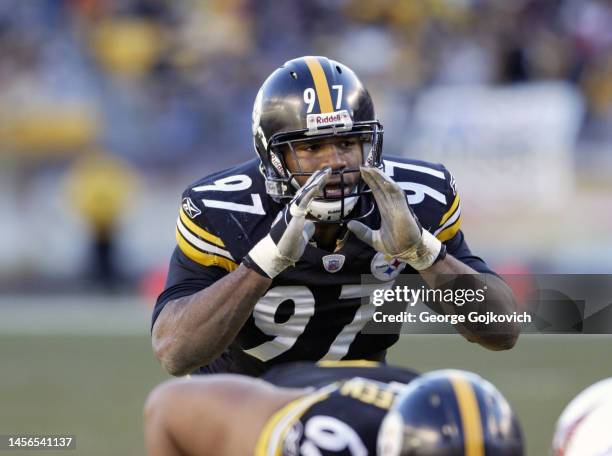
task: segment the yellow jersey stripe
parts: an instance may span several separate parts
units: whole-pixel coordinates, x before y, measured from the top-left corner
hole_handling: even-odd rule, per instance
[[[197,225],[191,220],[189,218],[182,208],[180,210],[180,218],[184,225],[186,227],[193,233],[201,238],[210,242],[220,247],[225,247],[223,241],[218,237],[214,235],[203,229]]]
[[[455,375],[451,377],[451,381],[459,407],[461,422],[463,427],[465,456],[485,456],[482,425],[480,411],[475,393],[469,382],[463,377],[459,375]]]
[[[254,456],[281,456],[284,437],[293,424],[311,407],[316,403],[326,399],[329,395],[331,391],[338,388],[337,384],[332,384],[320,390],[297,399],[288,403],[275,413],[272,416],[266,423],[255,446]]]
[[[266,452],[272,443],[270,440],[272,433],[283,417],[299,407],[303,401],[304,398],[299,398],[289,403],[273,414],[271,418],[266,422],[255,447],[254,456],[266,456],[271,453]],[[273,454],[275,455],[280,454],[281,445],[278,445]]]
[[[458,218],[456,222],[446,228],[437,234],[436,236],[441,242],[445,242],[453,238],[459,230],[461,225],[461,218]]]
[[[227,258],[233,261],[235,261],[234,257],[232,256],[230,252],[215,245],[204,241],[199,237],[195,235],[188,229],[184,225],[179,217],[177,220],[177,227],[180,233],[185,240],[189,242],[192,246],[201,251],[216,255],[219,255]]]
[[[306,57],[305,61],[312,75],[314,82],[321,113],[328,113],[334,111],[331,96],[330,90],[326,76],[322,66],[318,59],[315,57]]]
[[[442,217],[439,223],[439,226],[442,226],[451,216],[459,205],[460,199],[459,200],[459,195],[457,194],[450,208]]]
[[[236,262],[220,256],[200,251],[191,245],[183,236],[177,226],[176,231],[176,239],[179,247],[184,254],[193,261],[204,266],[218,266],[229,272],[231,272],[239,267]]]

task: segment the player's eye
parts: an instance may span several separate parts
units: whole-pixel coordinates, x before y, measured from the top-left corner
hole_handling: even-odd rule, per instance
[[[352,147],[358,142],[354,139],[348,139],[341,142],[340,145],[342,148],[347,149]]]
[[[305,146],[304,150],[305,150],[309,152],[316,152],[320,150],[321,148],[322,147],[318,144],[312,144]]]

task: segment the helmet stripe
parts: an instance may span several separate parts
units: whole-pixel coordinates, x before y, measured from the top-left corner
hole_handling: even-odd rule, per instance
[[[458,375],[452,375],[451,381],[459,407],[461,423],[462,423],[464,439],[464,448],[465,456],[485,456],[483,440],[483,433],[480,410],[474,390],[468,380],[462,376]]]
[[[322,113],[334,112],[328,81],[322,66],[319,60],[315,57],[305,57],[305,61],[311,73],[315,85],[315,89],[319,103],[320,111]]]

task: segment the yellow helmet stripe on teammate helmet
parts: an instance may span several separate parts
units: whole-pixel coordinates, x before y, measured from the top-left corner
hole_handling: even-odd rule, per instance
[[[474,391],[471,385],[467,379],[460,375],[452,375],[451,381],[459,407],[461,423],[462,423],[464,439],[464,448],[465,456],[485,456],[482,424],[480,411],[477,399]]]
[[[319,103],[320,111],[322,113],[334,112],[333,107],[330,90],[326,76],[320,61],[315,57],[305,57],[305,61],[311,73],[315,85],[315,89]]]

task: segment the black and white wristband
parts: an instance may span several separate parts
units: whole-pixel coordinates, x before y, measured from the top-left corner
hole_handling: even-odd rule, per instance
[[[267,278],[270,278],[263,269],[261,269],[257,263],[253,261],[253,260],[248,254],[242,259],[242,264],[246,267],[254,271],[260,275]]]

